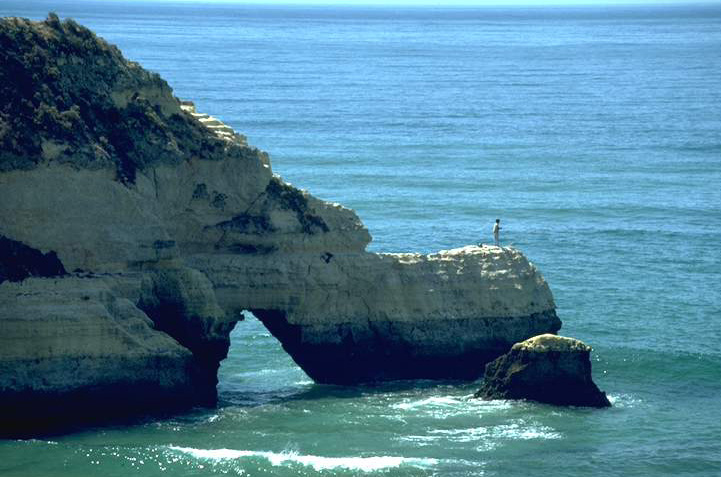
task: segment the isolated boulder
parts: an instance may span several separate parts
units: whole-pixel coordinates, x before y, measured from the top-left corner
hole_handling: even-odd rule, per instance
[[[510,351],[486,365],[485,381],[475,397],[488,400],[495,399],[526,399],[550,404],[595,407],[607,407],[611,405],[605,393],[599,390],[592,379],[590,356],[591,347],[576,339],[548,334],[543,334],[513,345]]]

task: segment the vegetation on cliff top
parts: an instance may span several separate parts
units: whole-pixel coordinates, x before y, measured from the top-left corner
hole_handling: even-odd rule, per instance
[[[273,177],[266,187],[265,194],[269,197],[279,202],[282,208],[289,210],[294,211],[304,233],[309,234],[313,234],[319,232],[328,232],[329,228],[323,219],[319,216],[312,213],[309,208],[308,201],[301,191],[287,184],[275,177]]]
[[[57,161],[87,168],[115,166],[118,179],[126,183],[134,183],[137,170],[154,163],[175,163],[193,157],[208,159],[219,157],[232,145],[213,136],[203,126],[181,110],[167,83],[156,74],[146,71],[136,63],[127,61],[119,50],[72,20],[61,21],[52,12],[44,22],[35,22],[18,18],[0,18],[0,172],[16,169],[30,169],[45,161]]]

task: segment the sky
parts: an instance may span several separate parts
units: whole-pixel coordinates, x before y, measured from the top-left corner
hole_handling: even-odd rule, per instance
[[[562,5],[566,6],[577,5],[594,5],[598,6],[609,5],[670,5],[675,4],[686,5],[716,3],[712,0],[586,0],[155,0],[159,1],[205,3],[265,4],[270,5],[332,5],[336,6],[349,5],[383,5],[406,6],[504,6],[512,5],[535,6],[543,6]]]

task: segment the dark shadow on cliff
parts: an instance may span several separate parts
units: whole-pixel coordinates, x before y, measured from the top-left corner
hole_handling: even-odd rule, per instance
[[[509,350],[511,344],[500,338],[489,337],[482,345],[467,348],[459,353],[448,353],[441,347],[432,349],[432,353],[419,352],[417,344],[408,339],[415,324],[375,321],[360,323],[345,323],[300,325],[289,321],[286,311],[277,309],[253,309],[252,312],[280,342],[285,350],[315,383],[326,384],[353,385],[411,379],[457,380],[472,381],[482,377],[485,364]],[[555,323],[549,332],[556,332],[562,324],[553,310],[524,317],[529,322],[542,324],[537,329],[542,330],[547,322]]]
[[[136,386],[137,395],[134,399],[128,397],[128,386],[120,385],[108,389],[100,395],[96,389],[90,401],[84,392],[67,393],[62,399],[56,399],[57,406],[48,406],[46,401],[38,402],[37,407],[33,403],[36,397],[30,394],[17,396],[24,409],[34,409],[32,413],[3,413],[0,429],[0,439],[27,439],[44,438],[94,430],[141,425],[149,422],[168,419],[187,413],[193,409],[202,409],[193,407],[187,403],[179,404],[171,404],[175,396],[171,393],[156,398],[150,402],[145,398],[152,391]],[[111,415],[108,411],[109,407],[114,411]]]
[[[66,271],[63,265],[57,256],[55,252],[51,251],[44,254],[39,250],[30,247],[18,241],[0,235],[0,283],[6,280],[11,281],[21,281],[29,277],[52,277],[65,275]]]
[[[231,346],[227,356],[230,361],[222,361],[219,375],[218,396],[218,408],[235,407],[251,407],[295,401],[331,399],[356,399],[363,396],[412,391],[422,391],[426,389],[456,388],[460,385],[468,385],[468,381],[450,380],[432,380],[418,379],[374,382],[349,385],[324,384],[314,383],[290,357],[277,338],[270,333],[266,325],[252,312],[246,310],[242,311],[243,319],[231,336]],[[261,348],[265,361],[261,364],[257,360],[257,346]]]

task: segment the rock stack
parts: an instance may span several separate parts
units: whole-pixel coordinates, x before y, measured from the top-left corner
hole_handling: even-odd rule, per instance
[[[513,345],[509,352],[501,356],[486,366],[483,386],[474,397],[485,399],[526,399],[550,404],[592,407],[607,407],[611,405],[605,393],[600,391],[592,379],[590,356],[591,348],[579,340],[548,334],[543,334]]]

